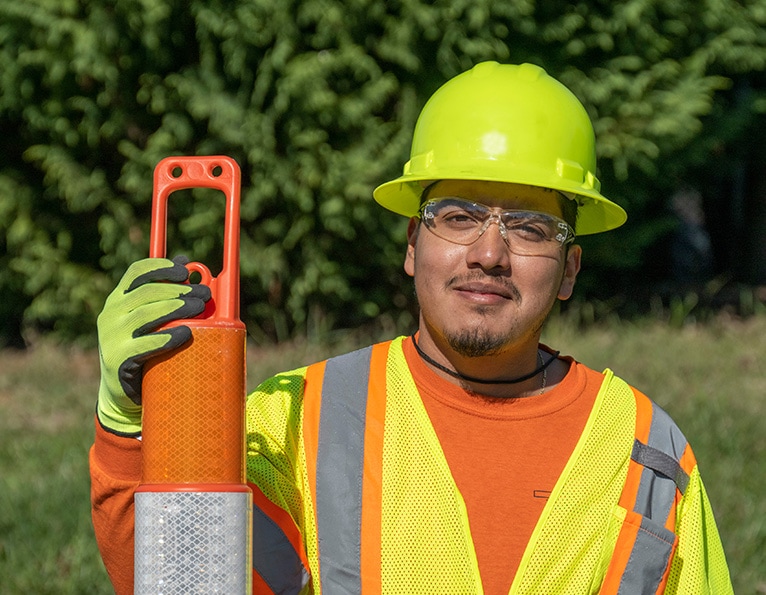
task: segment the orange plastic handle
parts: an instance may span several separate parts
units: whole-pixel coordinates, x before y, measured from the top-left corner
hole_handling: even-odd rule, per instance
[[[179,190],[194,188],[209,188],[222,191],[226,197],[223,266],[218,276],[214,278],[206,266],[197,262],[187,264],[188,271],[200,273],[202,283],[211,287],[213,310],[207,317],[218,320],[234,321],[239,319],[239,226],[241,173],[238,164],[232,158],[225,156],[179,156],[165,158],[159,162],[154,171],[154,187],[150,242],[150,257],[165,258],[167,251],[167,204],[170,194]]]

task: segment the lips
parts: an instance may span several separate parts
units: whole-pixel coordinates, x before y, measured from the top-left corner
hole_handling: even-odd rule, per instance
[[[474,294],[477,296],[498,296],[510,300],[520,300],[520,294],[515,286],[509,282],[505,283],[485,281],[462,281],[454,280],[448,284],[448,287],[456,291]]]

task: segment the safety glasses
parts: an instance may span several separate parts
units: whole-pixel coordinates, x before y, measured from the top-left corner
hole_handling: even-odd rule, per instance
[[[525,256],[552,256],[557,254],[561,247],[574,241],[575,233],[571,226],[561,219],[546,213],[522,210],[506,210],[499,207],[491,207],[464,199],[453,197],[442,197],[429,200],[422,205],[419,212],[421,220],[430,231],[440,238],[459,245],[470,245],[479,239],[493,221],[498,225],[502,237],[513,253]]]

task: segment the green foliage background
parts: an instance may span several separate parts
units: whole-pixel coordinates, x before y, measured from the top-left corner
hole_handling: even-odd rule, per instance
[[[631,220],[623,231],[586,239],[587,268],[579,288],[584,298],[632,294],[640,283],[663,274],[652,257],[673,224],[667,204],[672,191],[689,182],[716,191],[705,197],[720,237],[732,235],[728,226],[740,222],[740,243],[721,243],[719,266],[741,281],[763,282],[766,277],[757,239],[766,227],[762,196],[741,188],[763,188],[758,130],[763,130],[766,0],[653,0],[551,2],[479,0],[423,1],[413,0],[0,0],[0,293],[0,341],[14,343],[30,330],[69,338],[91,337],[102,301],[130,262],[147,255],[152,169],[167,155],[227,154],[243,167],[242,246],[243,317],[255,339],[274,339],[382,320],[401,327],[411,321],[414,297],[401,269],[406,222],[378,207],[370,197],[374,186],[398,174],[407,158],[411,131],[422,103],[442,82],[482,60],[538,63],[565,83],[583,100],[595,123],[604,192],[629,210]],[[174,199],[170,225],[171,249],[207,263],[219,258],[222,209],[212,197],[198,193],[188,200]]]

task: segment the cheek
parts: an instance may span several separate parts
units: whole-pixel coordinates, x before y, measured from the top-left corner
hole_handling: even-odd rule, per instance
[[[512,266],[511,280],[523,294],[537,294],[548,297],[555,297],[559,292],[562,285],[562,278],[564,273],[562,265],[556,261],[538,257],[534,259],[521,257],[517,259]]]
[[[410,276],[422,280],[444,276],[452,277],[461,270],[461,266],[465,268],[465,260],[464,247],[448,243],[438,239],[429,237],[422,232],[416,243],[408,245],[404,264],[404,271]]]

